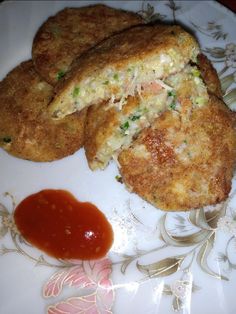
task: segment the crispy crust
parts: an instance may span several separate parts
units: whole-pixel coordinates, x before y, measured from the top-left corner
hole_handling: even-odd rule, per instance
[[[217,72],[213,66],[210,60],[203,54],[199,54],[198,57],[198,66],[201,72],[202,77],[204,81],[208,88],[209,92],[210,92],[217,96],[217,97],[222,99],[223,97],[221,89],[221,86],[219,78]]]
[[[124,29],[143,22],[141,17],[134,13],[116,9],[100,4],[91,6],[78,8],[66,8],[51,17],[41,26],[36,35],[33,42],[32,52],[32,56],[34,63],[36,69],[46,81],[53,85],[57,84],[57,75],[60,71],[67,72],[73,60],[87,50],[109,36]]]
[[[104,164],[96,158],[98,151],[102,150],[103,147],[109,138],[113,135],[114,131],[120,125],[119,119],[121,115],[129,114],[133,108],[136,108],[139,104],[139,96],[135,97],[130,97],[122,111],[117,111],[117,109],[113,107],[107,110],[107,103],[100,104],[94,105],[88,108],[87,119],[86,117],[85,137],[84,146],[87,160],[89,165],[92,170],[95,170],[100,163],[100,168],[104,168]]]
[[[95,169],[94,163],[100,163],[96,159],[97,152],[99,151],[106,141],[112,134],[118,123],[117,113],[114,107],[106,111],[105,110],[106,103],[95,105],[88,108],[88,113],[89,117],[86,121],[85,134],[85,138],[84,145],[86,157],[89,165],[91,169]]]
[[[121,166],[120,171],[124,181],[129,188],[143,198],[158,208],[169,211],[176,210],[190,210],[190,209],[218,203],[226,199],[231,189],[231,183],[236,157],[236,132],[234,126],[234,119],[233,115],[223,102],[211,94],[208,105],[192,110],[191,115],[179,114],[173,111],[166,112],[156,119],[152,127],[143,130],[130,148],[121,152],[118,159]]]
[[[21,158],[36,161],[50,161],[61,158],[74,153],[83,145],[84,129],[84,123],[86,115],[86,110],[82,112],[71,115],[59,121],[53,121],[47,114],[46,108],[52,96],[53,89],[49,84],[42,80],[34,70],[32,61],[27,61],[22,63],[10,72],[0,83],[0,146],[5,149],[8,153]]]
[[[66,75],[65,79],[58,83],[55,90],[55,96],[49,107],[51,114],[54,115],[59,110],[67,111],[66,115],[73,112],[74,104],[74,100],[72,96],[72,90],[84,80],[90,77],[96,77],[104,71],[111,68],[118,70],[132,66],[132,64],[141,61],[146,62],[146,59],[156,57],[166,53],[174,48],[177,54],[182,55],[186,63],[197,54],[199,48],[196,40],[179,26],[155,25],[156,26],[142,25],[130,29],[109,38],[77,59],[77,63],[70,72]]]

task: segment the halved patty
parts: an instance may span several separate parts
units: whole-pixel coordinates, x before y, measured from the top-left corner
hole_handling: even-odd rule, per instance
[[[178,96],[180,100],[183,93],[185,98],[187,93],[192,100],[192,106],[202,106],[208,102],[208,98],[207,89],[200,77],[201,74],[196,67],[188,65],[182,71],[168,77],[162,85],[154,82],[142,86],[140,93],[133,96],[129,96],[125,105],[120,110],[106,102],[89,107],[86,120],[85,137],[85,143],[84,143],[87,160],[89,165],[92,170],[105,168],[112,157],[115,159],[120,150],[129,146],[135,136],[144,128],[150,125],[157,116],[167,110],[172,110],[178,107]]]
[[[11,71],[0,83],[0,146],[12,155],[25,159],[36,161],[49,161],[56,160],[74,153],[83,145],[84,133],[84,124],[86,113],[86,109],[80,113],[76,113],[65,118],[59,121],[54,121],[47,113],[47,106],[52,97],[53,92],[53,88],[40,77],[34,69],[32,61],[25,61]]]
[[[32,54],[33,61],[36,69],[45,80],[54,86],[60,78],[67,72],[74,59],[90,48],[94,46],[104,39],[117,32],[143,22],[142,18],[133,12],[128,12],[109,7],[105,5],[96,5],[78,8],[66,8],[59,12],[55,15],[48,18],[39,29],[33,41]]]
[[[49,110],[54,118],[61,118],[73,112],[78,111],[88,106],[107,100],[108,100],[120,110],[129,95],[133,96],[135,93],[140,91],[142,85],[155,81],[159,83],[163,79],[174,73],[181,71],[190,60],[195,61],[199,51],[199,47],[195,39],[188,33],[179,26],[155,25],[156,26],[142,25],[124,31],[107,39],[84,55],[77,59],[76,64],[61,83],[55,89],[55,95],[50,105]]]
[[[128,149],[123,150],[118,157],[122,178],[128,188],[158,208],[165,210],[188,210],[218,203],[226,199],[231,189],[231,183],[236,157],[236,134],[233,114],[222,101],[211,94],[208,105],[193,109],[190,101],[184,99],[183,108],[180,112],[174,110],[165,112],[155,120],[151,127],[144,129]]]

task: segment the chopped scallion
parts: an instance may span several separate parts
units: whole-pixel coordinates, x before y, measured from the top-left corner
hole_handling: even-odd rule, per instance
[[[76,98],[78,96],[80,92],[80,88],[79,87],[75,87],[73,91],[73,98]]]
[[[201,74],[199,70],[194,68],[193,67],[192,71],[191,71],[194,77],[200,77]]]
[[[133,121],[140,119],[141,115],[134,115],[129,118],[132,122]]]
[[[195,101],[196,105],[201,106],[205,104],[205,98],[200,96],[198,97],[196,97]]]
[[[115,178],[117,181],[117,182],[122,183],[123,183],[122,177],[118,175],[116,175]]]
[[[171,97],[176,97],[176,94],[174,90],[170,90],[172,91],[168,91],[168,96]]]
[[[170,109],[175,110],[176,108],[176,103],[174,102],[172,102],[169,106]]]
[[[120,129],[124,131],[126,131],[129,127],[130,126],[128,121],[127,120],[124,124],[120,125]]]
[[[11,138],[8,136],[7,136],[3,138],[3,142],[6,143],[10,143],[11,142]]]
[[[118,73],[114,74],[113,79],[117,81],[119,78],[118,74],[116,74]]]
[[[61,70],[57,73],[57,80],[59,80],[64,77],[65,73],[65,71]]]

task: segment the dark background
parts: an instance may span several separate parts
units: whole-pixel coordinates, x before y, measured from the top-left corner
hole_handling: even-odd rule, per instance
[[[234,0],[216,0],[227,7],[236,13],[236,1]],[[0,3],[4,1],[5,0],[0,0]],[[192,0],[188,0],[190,1]],[[201,0],[203,1],[205,0]]]
[[[234,0],[218,0],[218,2],[219,2],[227,7],[236,13],[236,1]]]
[[[230,9],[234,12],[236,13],[236,0],[217,0],[217,1]],[[0,0],[0,3],[4,1],[4,0]],[[205,0],[200,0],[203,1]],[[190,1],[192,0],[188,0]],[[5,0],[6,1],[8,0]]]

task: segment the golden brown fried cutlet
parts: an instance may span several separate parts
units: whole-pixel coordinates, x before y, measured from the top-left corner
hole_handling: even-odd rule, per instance
[[[84,131],[84,123],[86,114],[86,110],[69,116],[59,121],[54,121],[48,116],[46,108],[53,94],[53,88],[40,77],[34,69],[32,61],[25,61],[10,72],[0,83],[0,146],[5,149],[8,153],[21,158],[36,161],[49,161],[56,160],[74,153],[83,145]]]
[[[33,41],[32,56],[36,70],[48,82],[53,85],[67,72],[74,59],[109,36],[122,30],[138,24],[143,23],[142,17],[132,12],[128,12],[109,7],[105,5],[98,4],[92,6],[77,8],[68,8],[64,9],[48,19],[39,29]]]
[[[118,158],[121,167],[120,170],[123,180],[130,190],[134,192],[158,208],[169,211],[178,210],[188,210],[218,203],[226,199],[231,189],[231,183],[236,157],[236,134],[232,113],[221,100],[211,95],[208,105],[189,110],[184,110],[180,113],[176,111],[167,111],[155,120],[152,126],[143,130],[129,148],[122,151]],[[185,109],[190,105],[188,101],[184,105]]]
[[[58,119],[73,112],[78,111],[88,106],[110,99],[119,108],[123,105],[129,95],[134,95],[142,84],[162,79],[174,73],[181,71],[190,60],[195,61],[199,51],[199,47],[196,41],[192,36],[179,26],[156,25],[152,26],[148,25],[143,25],[135,27],[113,36],[106,40],[77,59],[76,64],[61,83],[58,84],[55,90],[56,94],[49,107],[49,109],[53,117]],[[120,100],[115,103],[114,100]]]

